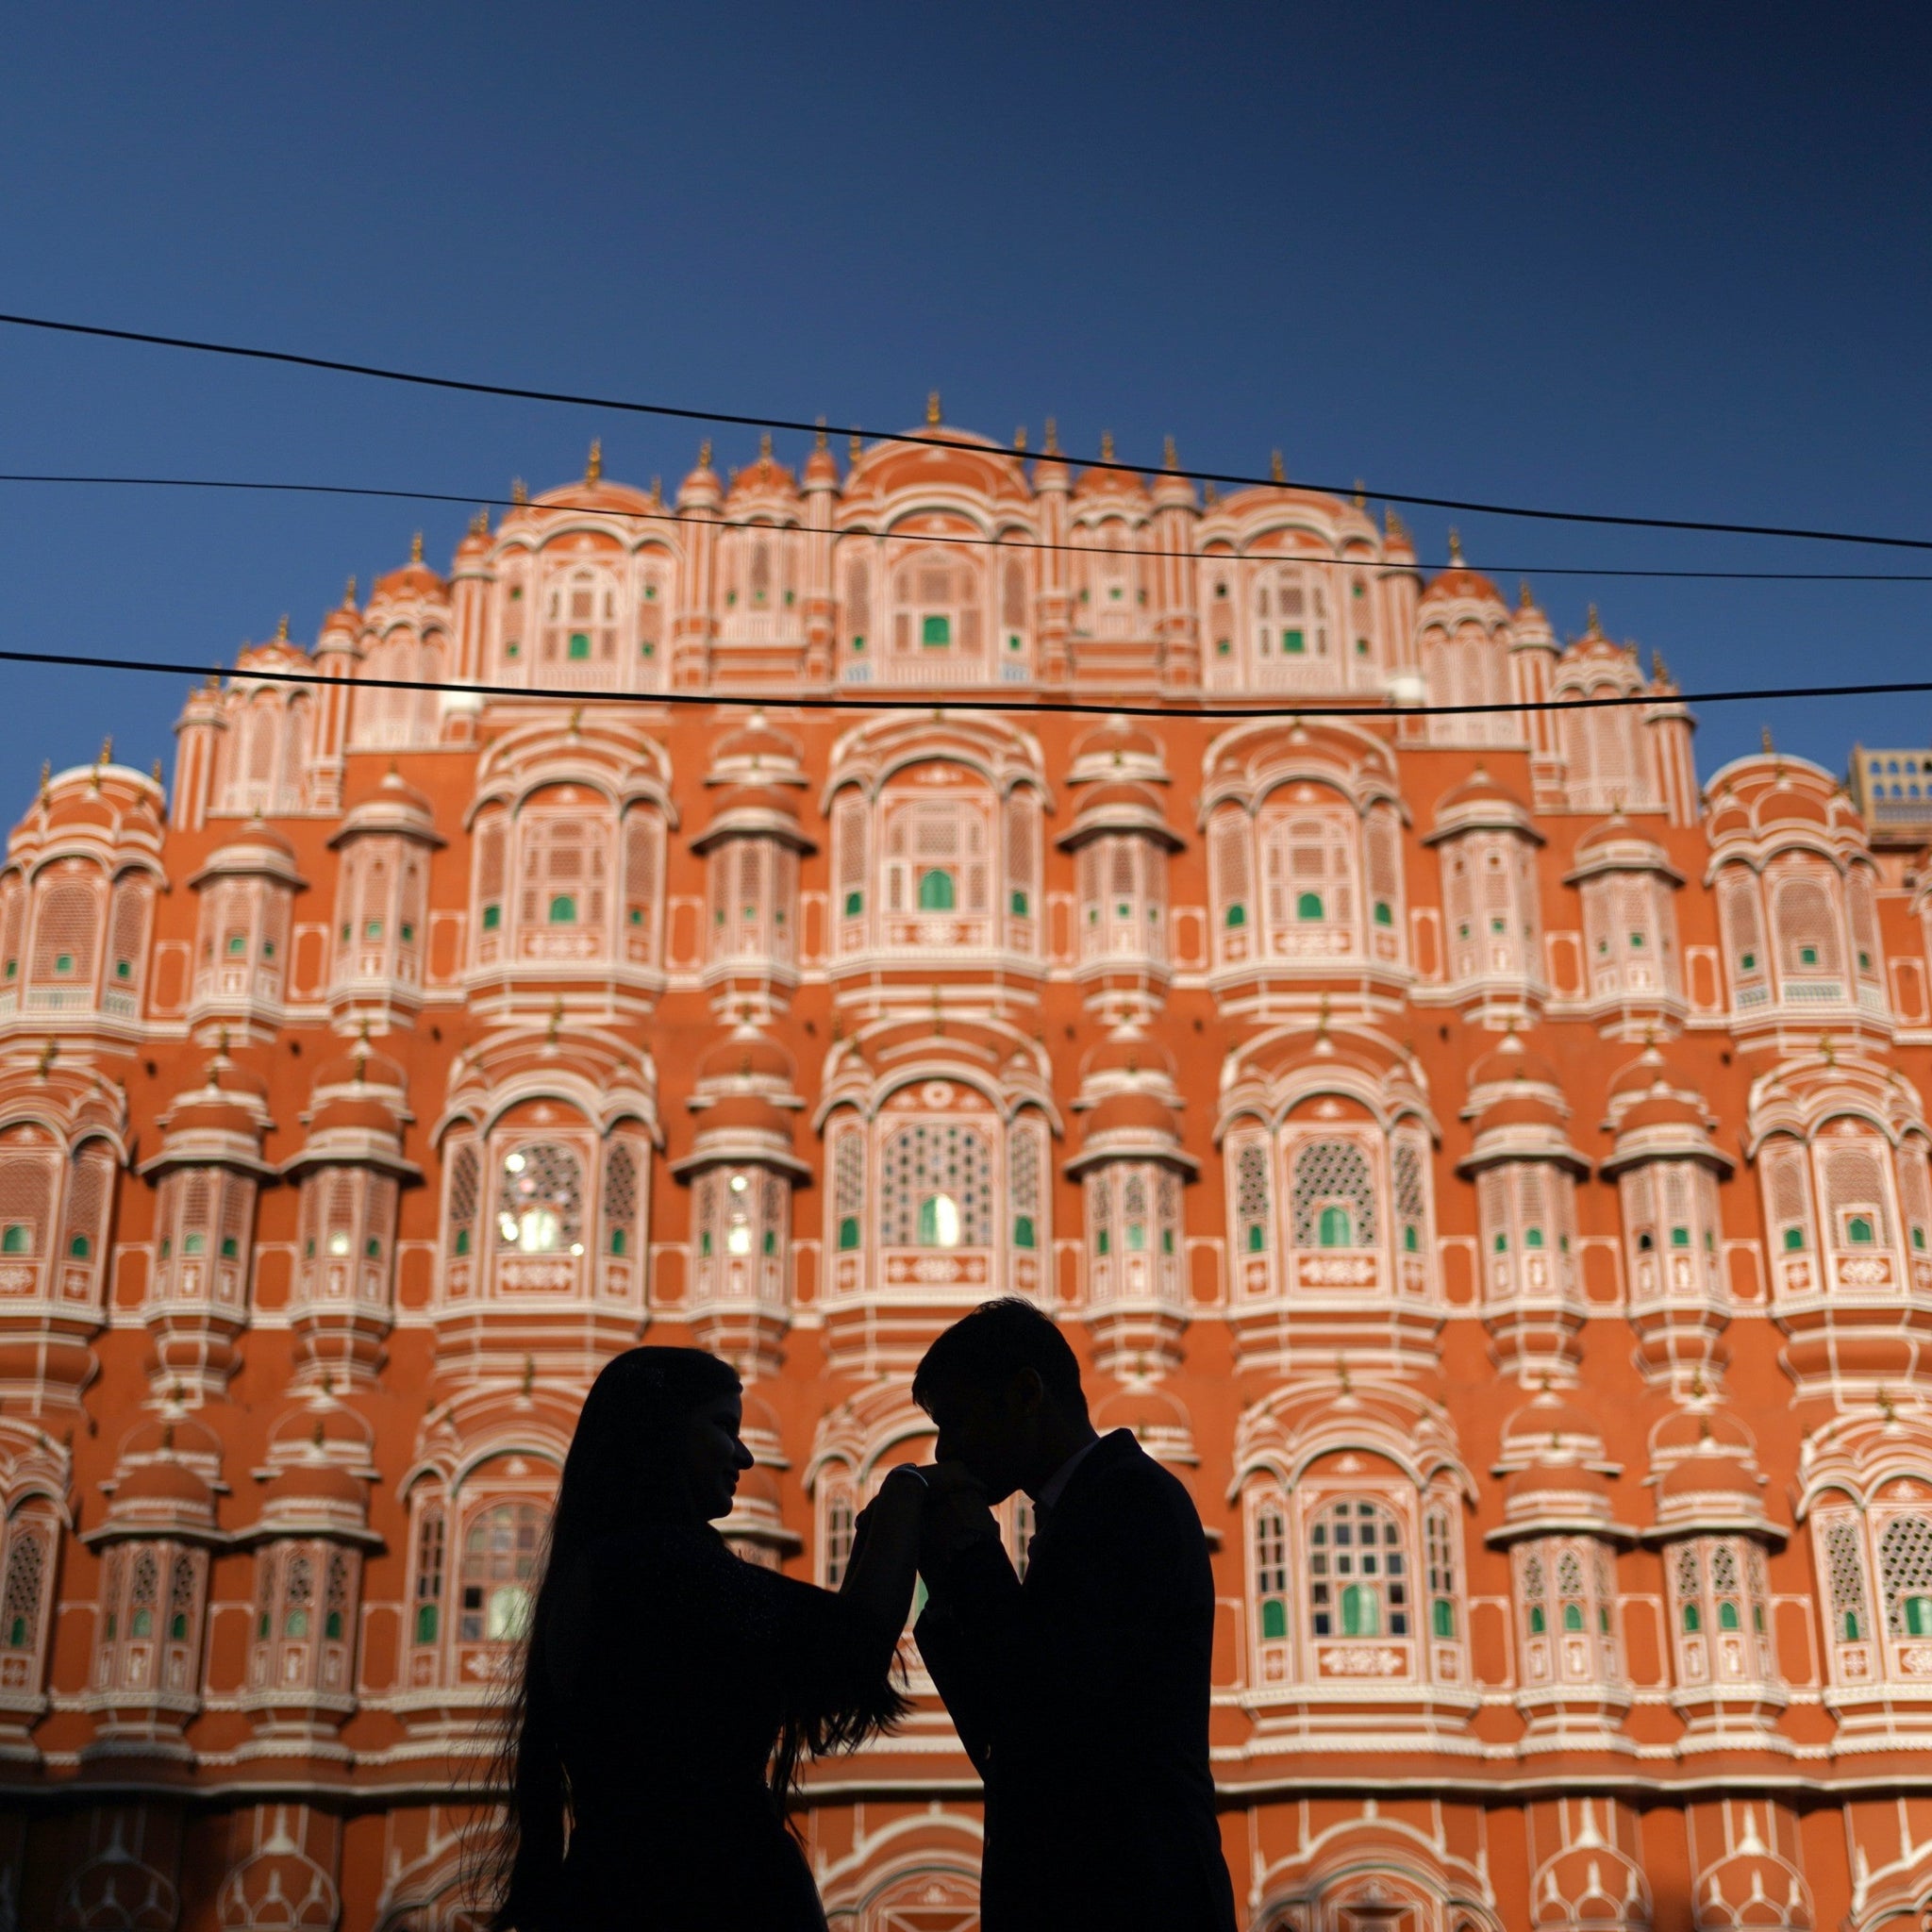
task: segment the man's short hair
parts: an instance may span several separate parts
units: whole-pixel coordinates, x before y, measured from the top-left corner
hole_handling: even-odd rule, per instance
[[[1019,1297],[1007,1297],[982,1304],[941,1333],[920,1362],[911,1386],[914,1402],[928,1411],[942,1391],[999,1391],[1023,1369],[1035,1370],[1051,1399],[1084,1416],[1087,1408],[1077,1358],[1058,1326],[1032,1304]]]

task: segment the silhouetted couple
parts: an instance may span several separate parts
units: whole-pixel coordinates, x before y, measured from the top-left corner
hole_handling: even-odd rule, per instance
[[[563,1472],[508,1739],[509,1815],[497,1932],[821,1932],[824,1913],[784,1807],[800,1761],[890,1729],[906,1709],[891,1671],[918,1574],[928,1589],[915,1639],[986,1790],[981,1915],[987,1932],[1231,1932],[1235,1917],[1208,1767],[1212,1586],[1203,1530],[1187,1491],[1123,1430],[1096,1437],[1065,1337],[1028,1303],[987,1303],[944,1332],[919,1365],[912,1394],[939,1427],[935,1464],[892,1470],[859,1520],[841,1589],[825,1591],[736,1557],[710,1524],[729,1514],[739,1474],[754,1462],[741,1437],[741,1383],[728,1364],[697,1350],[641,1347],[608,1363],[589,1394]],[[991,1508],[1018,1490],[1033,1497],[1037,1525],[1023,1582],[1008,1558]]]

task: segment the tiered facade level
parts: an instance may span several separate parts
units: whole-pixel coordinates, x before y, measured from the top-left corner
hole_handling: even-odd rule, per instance
[[[1286,483],[1202,503],[1185,481],[891,442],[686,477],[673,503],[591,476],[472,529],[445,578],[417,558],[328,615],[311,650],[277,637],[188,701],[173,791],[110,761],[49,776],[10,838],[0,902],[0,1924],[82,1928],[465,1928],[457,1777],[520,1625],[556,1471],[598,1364],[642,1336],[720,1349],[742,1366],[757,1468],[726,1529],[747,1557],[834,1584],[879,1473],[930,1442],[907,1384],[922,1345],[959,1309],[998,1291],[1037,1298],[1075,1341],[1102,1426],[1127,1425],[1192,1488],[1216,1546],[1215,1761],[1238,1898],[1257,1932],[1917,1925],[1932,1889],[1931,892],[1816,764],[1766,750],[1696,786],[1683,703],[1596,626],[1572,643],[1460,565],[1424,584],[1401,526]],[[961,1932],[974,1924],[975,1787],[913,1657],[918,1713],[900,1737],[812,1774],[806,1831],[841,1932]],[[998,711],[999,699],[1158,704],[1140,719]]]

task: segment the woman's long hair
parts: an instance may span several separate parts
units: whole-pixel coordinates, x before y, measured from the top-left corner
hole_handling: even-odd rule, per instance
[[[561,1749],[558,1699],[546,1665],[546,1635],[556,1617],[558,1584],[594,1540],[628,1526],[652,1523],[705,1526],[688,1486],[684,1452],[687,1424],[697,1408],[741,1391],[740,1378],[728,1363],[701,1350],[644,1345],[608,1362],[589,1392],[565,1462],[548,1531],[544,1562],[505,1709],[495,1784],[507,1812],[491,1861],[494,1932],[541,1932],[558,1907],[571,1797]]]

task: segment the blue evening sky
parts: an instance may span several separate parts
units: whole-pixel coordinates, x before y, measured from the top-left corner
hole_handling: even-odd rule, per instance
[[[1279,445],[1291,475],[1551,505],[1932,534],[1927,469],[1932,24],[1924,8],[1471,7],[644,7],[473,2],[459,6],[14,8],[0,59],[0,308],[667,402],[906,426],[939,386],[949,420],[1002,436],[1055,413],[1065,447],[1154,458],[1170,431],[1190,464],[1261,473]],[[610,475],[672,483],[691,464],[698,430],[591,410],[482,400],[0,329],[0,468],[280,477],[490,492],[568,480],[601,434]],[[308,640],[345,577],[396,566],[419,523],[443,564],[465,518],[391,504],[0,486],[0,643],[224,661],[286,612]],[[1686,687],[1931,675],[1932,585],[1760,585],[1551,576],[1554,565],[1927,569],[1932,556],[1460,519],[1466,551],[1510,592],[1525,573],[1565,635],[1597,601],[1609,632],[1660,648]],[[108,729],[128,762],[170,756],[181,679],[0,669],[0,818],[25,805],[40,760],[83,761]],[[1927,742],[1932,707],[1911,700],[1703,707],[1697,756],[1706,774],[1773,724],[1780,744],[1842,769],[1850,743]],[[1448,516],[1414,513],[1425,558],[1441,561]],[[720,465],[750,458],[755,433],[722,431]]]

